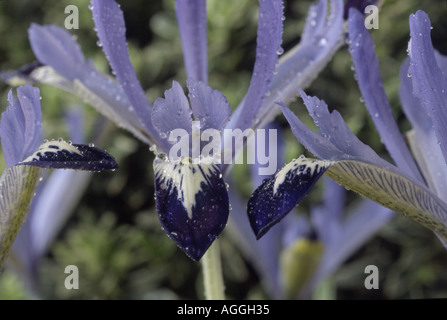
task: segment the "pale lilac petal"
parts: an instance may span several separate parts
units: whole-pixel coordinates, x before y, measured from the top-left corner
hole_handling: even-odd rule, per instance
[[[246,205],[242,200],[234,188],[230,187],[228,192],[232,209],[230,214],[228,226],[226,230],[231,233],[231,238],[236,242],[247,258],[251,261],[260,277],[262,283],[271,298],[282,299],[282,291],[280,283],[279,264],[279,257],[282,249],[293,241],[300,237],[307,236],[310,231],[310,225],[305,217],[291,214],[287,216],[280,222],[273,227],[265,236],[258,240],[256,240],[246,215]]]
[[[430,32],[431,26],[430,21],[426,13],[419,10],[416,14],[410,16],[410,33],[411,37],[408,48],[410,59],[409,73],[411,76],[413,87],[413,92],[420,100],[423,107],[433,122],[435,132],[441,148],[445,160],[447,160],[447,128],[445,124],[447,123],[447,80],[438,66],[431,41]]]
[[[192,125],[191,110],[187,99],[182,88],[178,82],[173,81],[173,87],[170,89],[165,91],[165,98],[158,98],[155,100],[152,112],[152,121],[159,134],[161,139],[168,139],[171,132],[176,129],[182,129],[189,133],[191,131]]]
[[[197,82],[193,80],[187,80],[187,86],[189,90],[189,99],[191,103],[191,108],[194,115],[194,121],[200,121],[201,130],[205,130],[209,128],[220,130],[227,124],[231,115],[231,107],[225,96],[219,90],[214,90],[202,82]]]
[[[208,76],[207,65],[207,23],[206,0],[177,0],[175,7],[180,34],[181,41],[183,49],[183,54],[187,78],[202,82],[206,84]]]
[[[112,68],[128,99],[138,115],[142,120],[146,128],[151,134],[156,134],[152,125],[150,117],[151,106],[146,97],[130,60],[125,33],[125,24],[122,11],[117,3],[111,0],[92,0],[92,11],[98,36],[104,52]]]
[[[393,115],[392,110],[383,87],[379,69],[378,61],[374,51],[374,43],[369,33],[364,24],[364,15],[355,9],[350,9],[349,14],[349,28],[350,50],[359,86],[364,102],[385,146],[398,167],[420,181],[423,181],[418,169],[399,129]]]
[[[327,0],[321,0],[316,4],[311,6],[308,13],[305,26],[300,43],[295,47],[280,57],[275,73],[265,98],[256,117],[259,121],[257,127],[263,128],[268,123],[274,119],[281,111],[276,102],[281,101],[287,104],[296,98],[298,88],[305,88],[313,81],[330,60],[335,52],[344,44],[343,31],[343,0],[332,0],[330,3],[331,12],[328,12]],[[235,110],[235,114],[240,113],[240,106]]]
[[[82,69],[86,63],[82,52],[79,46],[69,33],[65,30],[59,27],[50,25],[46,26],[40,26],[36,24],[32,24],[28,31],[30,43],[34,53],[41,63],[52,66],[54,70],[62,76],[71,81],[77,78],[81,78]]]
[[[317,120],[316,124],[320,129],[322,135],[316,133],[303,124],[289,109],[282,105],[282,111],[291,126],[292,131],[300,142],[312,153],[322,159],[329,160],[360,160],[376,164],[380,166],[389,166],[389,164],[383,160],[367,145],[361,142],[348,127],[339,113],[335,110],[330,114],[328,108],[325,102],[315,97],[309,97],[300,89],[301,96],[312,117]]]
[[[119,126],[128,130],[143,142],[152,143],[141,119],[130,102],[122,87],[113,79],[101,73],[89,62],[85,62],[83,57],[78,57],[79,46],[76,41],[67,30],[56,26],[42,26],[34,25],[29,29],[30,39],[34,52],[40,63],[27,68],[24,75],[16,72],[16,76],[25,80],[29,78],[33,81],[46,83],[60,87],[77,95]],[[47,50],[54,46],[58,48],[66,48],[75,52],[73,57],[69,55],[71,51],[62,50]]]
[[[345,208],[346,189],[327,177],[324,177],[325,186],[321,205],[312,206],[311,211],[311,218],[312,224],[316,230],[319,239],[324,243],[329,243],[335,239],[342,231],[341,224],[343,220],[343,215]]]
[[[399,96],[403,110],[412,125],[414,132],[414,138],[416,143],[412,144],[411,136],[409,136],[410,144],[414,150],[413,152],[426,181],[430,188],[435,190],[438,196],[442,197],[447,194],[447,167],[439,144],[438,143],[432,121],[426,112],[419,99],[413,95],[412,79],[408,75],[408,71],[410,62],[407,58],[402,65],[400,74],[401,84],[399,90]]]
[[[247,94],[242,103],[236,117],[232,122],[231,127],[238,128],[244,130],[249,127],[257,121],[256,115],[264,100],[266,92],[268,91],[276,66],[278,59],[278,50],[282,50],[281,45],[282,40],[283,18],[283,4],[281,0],[259,0],[260,4],[258,23],[256,59],[252,77]]]
[[[256,160],[254,164],[250,166],[251,179],[254,187],[258,187],[264,179],[271,177],[279,169],[285,164],[285,142],[284,129],[277,123],[273,122],[266,125],[265,131],[264,144],[256,144],[255,148],[251,148],[246,152],[252,152],[252,157]],[[263,174],[268,167],[274,169],[271,174]],[[268,160],[263,159],[262,164],[258,155],[259,154],[264,154]],[[256,133],[256,140],[263,133]]]
[[[17,89],[17,101],[13,96],[10,90],[8,97],[9,105],[7,109],[2,115],[0,123],[0,136],[6,164],[8,168],[18,163],[35,151],[41,142],[41,120],[40,97],[40,90],[28,84]]]
[[[347,0],[345,6],[344,19],[347,21],[350,8],[355,8],[361,12],[364,13],[367,6],[371,5],[378,6],[380,2],[380,0]]]
[[[79,201],[92,177],[92,172],[79,172],[72,170],[58,170],[53,172],[46,182],[38,195],[33,211],[30,229],[31,235],[33,253],[37,259],[46,254],[51,244],[66,222],[68,217]]]
[[[349,214],[346,220],[340,224],[340,232],[333,238],[329,242],[325,242],[325,249],[321,260],[319,266],[311,280],[307,283],[305,288],[300,292],[300,298],[307,298],[321,282],[333,273],[347,259],[367,241],[387,222],[395,216],[392,211],[372,201],[365,199],[362,203]]]

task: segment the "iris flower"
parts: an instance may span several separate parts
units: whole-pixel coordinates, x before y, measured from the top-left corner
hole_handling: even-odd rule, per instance
[[[39,63],[26,71],[26,77],[34,81],[48,83],[62,88],[79,96],[121,127],[129,131],[142,141],[148,144],[157,155],[154,161],[157,212],[161,223],[168,236],[192,259],[199,260],[226,225],[230,208],[225,178],[231,166],[218,163],[212,158],[201,158],[196,156],[198,150],[203,152],[203,144],[194,147],[196,132],[211,129],[221,133],[223,129],[254,130],[265,127],[281,110],[275,101],[290,101],[296,97],[296,89],[307,86],[325,66],[335,52],[343,43],[343,1],[337,0],[330,1],[330,13],[328,2],[321,0],[310,8],[300,45],[278,59],[278,55],[283,53],[281,45],[283,18],[283,5],[281,0],[260,0],[255,64],[247,94],[233,113],[225,96],[207,85],[206,0],[177,0],[176,11],[188,80],[186,84],[189,91],[187,99],[180,84],[174,81],[172,88],[167,90],[163,98],[157,98],[153,104],[148,102],[131,63],[125,37],[125,24],[122,11],[117,3],[111,0],[93,0],[90,7],[92,11],[99,42],[111,66],[115,79],[99,72],[90,61],[86,61],[77,43],[67,31],[59,27],[32,25],[29,31],[31,45]],[[171,134],[178,129],[182,129],[190,146],[189,156],[177,159],[168,156],[177,137],[170,141]],[[229,147],[227,140],[216,153],[220,154]],[[229,155],[234,159],[242,148],[242,144]],[[198,122],[200,126],[194,129],[193,124]]]
[[[310,299],[315,292],[316,288],[335,271],[363,244],[381,227],[394,216],[392,211],[368,199],[363,199],[346,206],[346,189],[325,176],[323,194],[321,203],[311,205],[307,213],[295,209],[259,239],[256,239],[249,222],[245,214],[247,205],[233,187],[229,189],[229,196],[232,204],[233,212],[229,230],[232,237],[256,270],[267,295],[271,298],[278,299],[287,299],[291,298]],[[252,186],[256,187],[261,185],[266,177],[259,174],[258,165],[251,167]],[[278,148],[278,163],[284,163],[284,148]],[[278,141],[283,141],[282,133],[283,128],[278,128]]]
[[[325,102],[317,98],[306,95],[303,90],[298,90],[320,133],[316,133],[304,125],[285,105],[281,104],[282,110],[298,140],[312,153],[321,159],[310,159],[303,156],[292,161],[256,190],[249,202],[248,212],[253,229],[259,238],[285,216],[304,196],[324,173],[338,183],[394,211],[409,217],[433,231],[445,246],[447,238],[447,205],[445,201],[447,145],[446,134],[446,100],[447,81],[445,77],[445,58],[434,51],[430,38],[430,20],[425,12],[419,11],[410,16],[410,40],[408,46],[408,59],[402,64],[400,96],[403,109],[413,127],[408,136],[413,156],[398,128],[393,116],[381,82],[378,65],[372,40],[364,24],[363,16],[353,8],[349,12],[349,45],[362,97],[382,140],[396,165],[382,159],[368,146],[362,143],[350,130],[337,111],[330,112]]]
[[[2,115],[0,123],[0,137],[6,165],[6,169],[0,178],[0,268],[3,264],[18,232],[24,221],[39,182],[42,178],[45,168],[57,168],[96,171],[110,170],[118,168],[115,160],[107,153],[92,146],[80,144],[74,144],[60,140],[42,142],[41,135],[41,121],[40,90],[28,84],[17,89],[17,98],[14,97],[11,89],[8,96],[9,105]]]

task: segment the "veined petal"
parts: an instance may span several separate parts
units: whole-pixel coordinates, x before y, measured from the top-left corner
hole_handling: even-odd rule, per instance
[[[447,80],[438,66],[431,40],[430,33],[431,25],[427,14],[422,11],[417,11],[415,15],[410,15],[410,32],[411,38],[408,47],[408,51],[410,58],[410,62],[409,73],[411,76],[413,87],[413,92],[419,99],[426,112],[432,120],[435,132],[440,144],[441,150],[447,162],[447,129],[445,125],[447,122]]]
[[[8,95],[9,105],[6,110],[2,115],[0,123],[0,137],[7,168],[11,167],[33,152],[38,145],[41,138],[41,120],[40,97],[40,90],[30,85],[26,85],[17,89],[17,101],[14,97],[11,90]]]
[[[323,174],[331,164],[331,161],[317,160],[310,160],[300,157],[301,158],[295,159],[280,170],[271,179],[265,179],[263,183],[256,189],[250,198],[247,207],[247,211],[249,220],[257,239],[261,238],[269,229],[283,218],[304,198],[311,189],[315,183]]]
[[[72,144],[62,141],[49,141],[43,143],[35,152],[18,164],[23,165],[27,165],[45,168],[55,168],[72,169],[94,171],[113,170],[119,167],[113,157],[107,153],[95,147],[81,144]]]
[[[239,107],[241,109],[234,120],[232,119],[231,127],[243,130],[250,127],[256,120],[256,116],[271,82],[277,63],[279,50],[284,50],[281,48],[283,24],[283,2],[280,0],[259,0],[260,5],[259,12],[257,37],[256,60],[249,88],[246,96]]]
[[[192,259],[198,261],[203,255],[214,240],[223,230],[227,222],[229,211],[229,204],[227,190],[218,166],[208,162],[193,164],[190,158],[173,161],[156,157],[154,161],[156,199],[157,212],[161,223],[168,236]]]
[[[176,13],[180,35],[183,50],[183,54],[187,77],[196,81],[200,81],[206,84],[208,76],[207,63],[207,23],[206,0],[177,0],[175,6]]]
[[[367,28],[365,28],[364,15],[352,7],[349,11],[349,28],[350,50],[360,90],[366,106],[378,132],[387,149],[397,166],[420,181],[423,181],[418,169],[408,148],[402,136],[392,113],[391,107],[385,93],[379,71],[378,61],[374,51],[374,44]]]
[[[155,100],[151,115],[153,124],[158,132],[161,139],[168,139],[171,131],[177,129],[182,129],[189,133],[191,131],[192,125],[191,110],[187,99],[182,88],[178,82],[174,81],[171,89],[165,91],[165,98],[158,98]]]
[[[198,82],[193,80],[188,80],[187,84],[189,92],[189,99],[191,103],[191,108],[194,115],[194,121],[200,121],[201,130],[205,130],[209,128],[220,130],[226,125],[231,115],[231,110],[230,105],[225,96],[220,91],[212,89],[202,82]]]
[[[154,134],[155,132],[151,122],[150,115],[151,107],[142,88],[140,83],[137,78],[136,72],[131,63],[128,51],[125,33],[125,24],[122,11],[117,3],[112,0],[92,0],[91,2],[94,22],[97,29],[97,33],[104,52],[112,68],[128,99],[145,126],[149,133]]]
[[[43,173],[43,169],[37,167],[27,166],[14,166],[7,169],[0,178],[0,268],[1,268],[8,254],[16,236],[28,213],[30,205],[35,193],[35,191]]]

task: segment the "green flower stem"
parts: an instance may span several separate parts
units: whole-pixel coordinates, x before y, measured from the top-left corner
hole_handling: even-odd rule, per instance
[[[205,292],[205,296],[207,300],[224,300],[225,296],[224,292],[225,288],[224,284],[221,264],[220,249],[218,240],[215,240],[214,242],[207,251],[204,255],[201,260],[203,271]]]

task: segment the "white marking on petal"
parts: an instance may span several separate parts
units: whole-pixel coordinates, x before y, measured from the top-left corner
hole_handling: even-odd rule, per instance
[[[299,172],[306,172],[310,169],[309,175],[314,175],[319,173],[323,168],[327,168],[329,166],[334,162],[326,160],[309,159],[304,157],[303,155],[298,158],[293,160],[276,173],[275,177],[275,181],[273,189],[273,194],[276,194],[280,185],[281,185],[285,182],[287,175],[291,172],[296,172],[300,166],[304,165],[305,167]]]
[[[82,155],[80,151],[74,146],[64,141],[48,141],[40,145],[38,149],[31,155],[21,162],[19,163],[25,163],[35,161],[45,160],[44,158],[46,153],[54,153],[56,154],[64,150],[74,154]]]
[[[208,158],[200,159],[198,163],[193,163],[193,159],[189,157],[180,158],[179,160],[169,161],[166,157],[162,157],[157,157],[154,163],[155,176],[159,180],[160,186],[171,186],[171,192],[176,188],[178,200],[183,204],[187,211],[188,218],[192,220],[192,209],[196,204],[195,199],[197,194],[203,190],[202,182],[210,186],[209,177],[219,172],[219,168]]]

